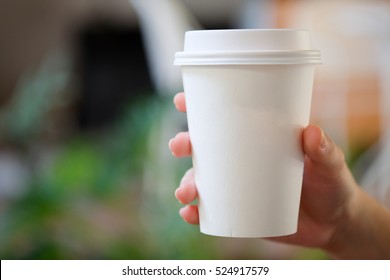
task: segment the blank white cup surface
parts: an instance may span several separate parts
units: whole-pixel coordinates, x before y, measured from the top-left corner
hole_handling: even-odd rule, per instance
[[[200,231],[206,234],[230,237],[267,237],[294,234],[297,230],[297,225],[303,173],[303,156],[301,144],[301,134],[303,129],[309,122],[310,109],[315,66],[321,63],[320,51],[311,49],[309,32],[305,30],[283,29],[266,30],[223,30],[191,31],[186,33],[184,50],[175,54],[175,65],[181,65],[187,108],[187,115],[192,151],[195,180],[199,196]]]

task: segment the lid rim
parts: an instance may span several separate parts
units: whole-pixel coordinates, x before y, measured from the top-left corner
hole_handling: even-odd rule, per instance
[[[226,51],[220,52],[216,51],[208,52],[177,52],[175,55],[174,65],[241,65],[281,64],[321,64],[322,62],[320,50],[298,50],[294,51],[286,50],[276,50],[270,51],[258,50],[256,51]]]

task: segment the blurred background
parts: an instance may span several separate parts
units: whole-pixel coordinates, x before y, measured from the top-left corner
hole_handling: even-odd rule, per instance
[[[314,46],[322,52],[325,63],[317,69],[314,91],[311,121],[322,126],[342,148],[357,179],[365,189],[383,203],[390,206],[390,121],[390,2],[375,0],[330,0],[326,1],[252,0],[110,0],[0,0],[0,259],[327,259],[326,255],[318,250],[282,245],[261,240],[217,238],[200,234],[197,227],[185,224],[177,213],[180,206],[173,195],[182,175],[191,165],[190,159],[173,159],[167,147],[168,140],[178,132],[186,129],[185,115],[175,111],[171,97],[181,89],[180,70],[172,65],[174,52],[181,50],[185,30],[227,28],[303,28],[311,31]]]

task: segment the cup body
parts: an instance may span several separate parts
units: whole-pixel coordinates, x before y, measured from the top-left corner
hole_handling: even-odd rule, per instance
[[[309,122],[310,109],[315,63],[268,63],[243,63],[241,55],[241,63],[220,63],[215,63],[215,57],[223,53],[226,62],[226,50],[214,51],[214,63],[190,63],[181,66],[184,90],[186,95],[187,116],[192,149],[194,173],[199,196],[200,231],[206,234],[230,237],[266,237],[286,235],[296,233],[297,227],[304,163],[301,139],[302,130]],[[196,53],[197,58],[207,57],[207,49]],[[255,49],[247,41],[243,49]],[[224,36],[229,37],[228,31],[224,31]],[[231,58],[236,56],[228,51]],[[288,47],[292,47],[285,42],[281,42]],[[267,48],[260,52],[270,52]],[[303,47],[308,46],[306,40]]]

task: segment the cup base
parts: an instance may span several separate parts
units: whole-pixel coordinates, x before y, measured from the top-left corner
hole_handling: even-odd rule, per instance
[[[262,232],[264,233],[258,232],[260,233],[247,232],[249,233],[241,232],[236,232],[232,231],[228,233],[229,232],[214,232],[206,231],[201,229],[200,232],[206,235],[218,237],[237,238],[264,238],[275,237],[286,236],[294,234],[297,232],[297,229],[289,231],[285,231],[277,233],[270,233]]]

